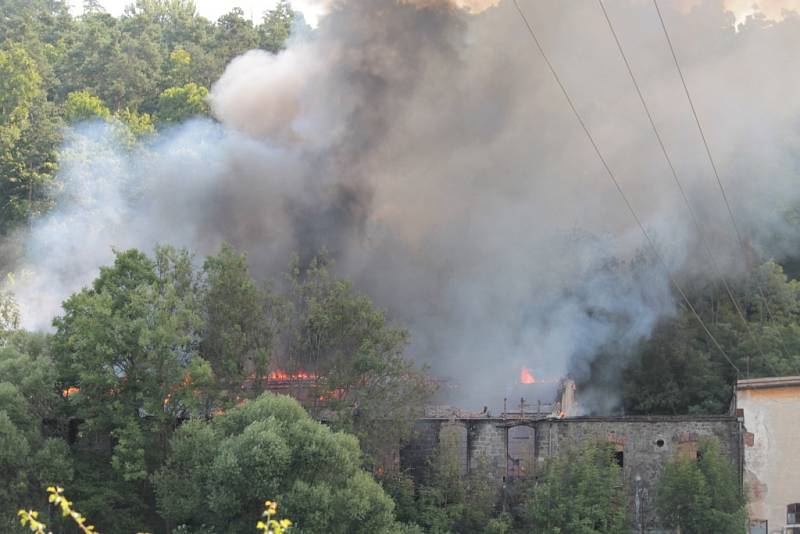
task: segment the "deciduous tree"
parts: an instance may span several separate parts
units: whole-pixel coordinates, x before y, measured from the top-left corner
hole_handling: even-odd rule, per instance
[[[320,255],[303,268],[296,260],[292,265],[289,276],[292,313],[288,339],[288,364],[317,374],[321,377],[316,396],[325,401],[315,409],[319,413],[326,412],[332,415],[332,424],[358,436],[366,453],[375,461],[379,461],[383,447],[396,445],[409,435],[415,420],[423,413],[425,405],[437,386],[404,355],[409,335],[406,330],[391,324],[383,311],[375,307],[369,297],[354,290],[348,282],[337,278],[331,273],[329,260]]]
[[[621,479],[621,468],[615,463],[613,447],[604,443],[594,443],[579,449],[570,450],[563,456],[550,461],[543,472],[526,490],[520,507],[519,514],[527,532],[542,533],[598,534],[603,533],[616,533],[621,534],[629,532],[626,517],[625,495]]]
[[[208,94],[207,89],[192,82],[180,87],[171,87],[160,94],[158,101],[157,117],[161,122],[168,123],[175,123],[182,122],[192,117],[196,116],[207,115],[209,111],[207,100]]]
[[[700,443],[697,457],[679,454],[665,467],[658,484],[656,499],[656,504],[659,515],[665,526],[678,529],[685,534],[698,534],[710,532],[744,533],[746,517],[745,500],[740,490],[736,468],[729,460],[721,455],[718,442],[711,440]]]
[[[156,474],[156,487],[160,512],[173,524],[216,526],[219,532],[245,532],[251,528],[252,518],[258,516],[267,497],[281,502],[282,514],[292,520],[297,532],[335,534],[394,532],[398,529],[393,517],[394,504],[369,474],[361,470],[361,458],[357,441],[354,437],[334,431],[312,420],[297,402],[287,397],[267,393],[217,417],[210,422],[195,420],[181,427],[172,439],[171,452],[164,467]]]
[[[278,53],[286,47],[286,42],[290,36],[292,25],[295,15],[289,2],[285,0],[280,0],[275,7],[264,14],[263,23],[259,26],[258,31],[260,39],[260,47],[273,53]]]

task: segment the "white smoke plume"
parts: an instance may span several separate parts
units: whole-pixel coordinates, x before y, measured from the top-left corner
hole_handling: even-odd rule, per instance
[[[417,6],[419,8],[446,8],[461,10],[471,14],[478,14],[486,10],[499,4],[501,0],[396,0],[400,3]],[[326,14],[336,7],[337,0],[305,0],[304,5],[316,14]]]
[[[306,257],[325,247],[335,258],[338,270],[412,330],[411,354],[460,386],[457,399],[478,406],[499,401],[524,365],[543,377],[584,376],[599,351],[610,344],[623,348],[647,336],[657,321],[676,310],[666,275],[656,262],[565,103],[510,2],[341,0],[334,3],[308,38],[275,57],[254,50],[233,61],[210,93],[216,122],[198,119],[161,134],[156,142],[130,155],[112,144],[102,126],[88,125],[70,134],[60,178],[66,186],[56,209],[33,226],[21,268],[31,273],[15,287],[28,327],[46,328],[63,298],[91,281],[99,266],[112,260],[112,248],[139,247],[148,251],[157,242],[189,247],[199,254],[213,253],[224,239],[248,251],[254,272],[262,279],[277,275],[294,252]],[[782,215],[800,201],[797,174],[799,55],[800,19],[788,17],[768,25],[751,18],[737,33],[725,2],[709,0],[684,11],[678,4],[662,6],[735,212],[750,244],[766,258],[795,250],[796,234]],[[541,3],[521,1],[597,140],[668,264],[681,280],[712,271],[634,92],[596,2]],[[627,0],[610,5],[611,15],[716,257],[729,276],[745,268],[651,3]]]
[[[403,3],[414,5],[420,8],[437,8],[448,7],[462,10],[471,14],[478,14],[486,10],[499,4],[501,0],[399,0]]]

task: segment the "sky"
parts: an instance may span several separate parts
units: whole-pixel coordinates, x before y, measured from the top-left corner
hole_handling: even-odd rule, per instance
[[[239,6],[248,17],[258,20],[265,11],[273,8],[278,0],[195,0],[199,14],[213,20]],[[313,26],[320,12],[319,3],[312,0],[296,0],[291,3],[295,9],[303,12],[306,19]],[[122,13],[127,5],[131,4],[134,0],[101,0],[101,3],[108,12],[114,15],[118,15]],[[82,0],[69,0],[75,11],[80,12],[83,2]]]
[[[736,19],[736,24],[744,23],[747,17],[757,12],[762,13],[767,19],[775,21],[781,20],[787,11],[800,11],[800,0],[723,0],[724,7],[734,14]],[[265,11],[272,8],[278,0],[195,0],[199,13],[209,19],[214,20],[236,7],[240,7],[251,19],[258,20]],[[319,0],[292,0],[292,6],[297,10],[303,12],[306,22],[315,27],[319,16],[324,12],[323,3]],[[119,15],[132,0],[102,0],[102,4],[110,14]],[[698,6],[703,0],[680,0],[676,3],[686,12]],[[75,10],[80,12],[83,0],[68,0]]]

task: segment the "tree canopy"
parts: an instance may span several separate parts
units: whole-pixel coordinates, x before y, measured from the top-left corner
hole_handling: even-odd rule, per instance
[[[0,350],[0,529],[7,532],[14,531],[18,505],[23,502],[42,503],[39,492],[44,485],[70,483],[74,474],[72,455],[66,442],[55,432],[42,432],[42,424],[48,421],[53,422],[53,415],[59,412],[61,399],[57,392],[57,375],[47,350],[42,344],[41,336],[16,332]]]
[[[123,15],[116,18],[102,9],[101,2],[85,2],[81,16],[72,15],[65,0],[1,0],[2,23],[0,27],[0,197],[0,233],[6,234],[52,207],[52,190],[55,184],[59,148],[63,137],[63,126],[96,117],[107,120],[113,117],[129,128],[128,144],[155,130],[152,119],[167,125],[209,112],[206,98],[209,86],[219,77],[230,60],[249,49],[260,48],[276,53],[283,49],[291,32],[295,15],[287,1],[279,3],[255,26],[238,7],[213,22],[199,15],[192,0],[139,0],[132,2]]]
[[[257,518],[266,498],[279,500],[283,514],[294,522],[297,533],[357,533],[390,532],[395,529],[394,504],[371,475],[361,469],[360,451],[355,437],[334,431],[311,419],[296,401],[287,397],[265,393],[256,399],[216,417],[209,423],[197,419],[182,426],[171,440],[171,452],[155,479],[159,510],[174,525],[185,524],[191,527],[212,526],[219,532],[244,532],[250,530],[253,516]]]
[[[525,490],[518,512],[528,532],[548,532],[585,534],[620,533],[629,532],[624,490],[621,480],[621,469],[615,461],[613,445],[605,443],[593,443],[582,448],[570,450],[563,456],[553,460],[545,467],[544,473]]]
[[[665,525],[671,528],[679,528],[684,534],[697,534],[711,532],[744,533],[746,520],[745,500],[739,489],[738,476],[735,466],[721,454],[717,441],[707,440],[700,444],[696,456],[683,454],[678,454],[664,469],[657,487],[656,504],[658,512]]]
[[[104,531],[121,532],[168,527],[214,525],[222,531],[239,532],[259,513],[265,498],[279,499],[282,511],[305,532],[330,532],[331,525],[341,525],[341,532],[388,531],[395,528],[393,502],[365,470],[380,463],[384,446],[394,451],[407,436],[432,391],[431,382],[404,355],[406,332],[394,326],[366,297],[332,274],[330,261],[319,258],[304,268],[294,261],[283,282],[257,283],[250,274],[245,255],[226,245],[199,264],[187,251],[159,246],[151,257],[138,250],[117,251],[113,265],[103,266],[93,283],[63,302],[63,314],[54,320],[55,334],[39,337],[15,331],[13,300],[8,300],[7,347],[0,350],[0,433],[10,454],[2,462],[10,507],[37,493],[37,484],[71,482],[69,490],[80,510]],[[274,374],[299,372],[314,378],[303,385],[303,407],[295,401],[266,394]],[[53,440],[35,422],[54,421]],[[330,427],[315,423],[305,409]]]

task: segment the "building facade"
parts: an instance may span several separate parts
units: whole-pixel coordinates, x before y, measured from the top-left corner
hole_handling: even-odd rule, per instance
[[[749,498],[750,533],[755,534],[800,534],[800,432],[800,376],[790,377],[738,380],[735,395],[735,405],[738,415],[743,416],[745,425],[744,442],[744,486]]]
[[[401,467],[416,475],[423,473],[442,436],[446,433],[457,442],[463,473],[468,472],[480,463],[487,464],[499,483],[518,477],[533,475],[544,462],[569,450],[597,440],[610,442],[616,446],[618,462],[622,465],[623,483],[627,492],[633,532],[642,533],[661,532],[654,509],[654,488],[664,464],[677,454],[696,455],[698,443],[705,438],[715,438],[720,444],[722,453],[737,467],[741,481],[742,467],[742,420],[735,416],[685,416],[557,417],[552,415],[536,416],[514,413],[498,416],[429,417],[417,423],[417,437],[401,451]]]

